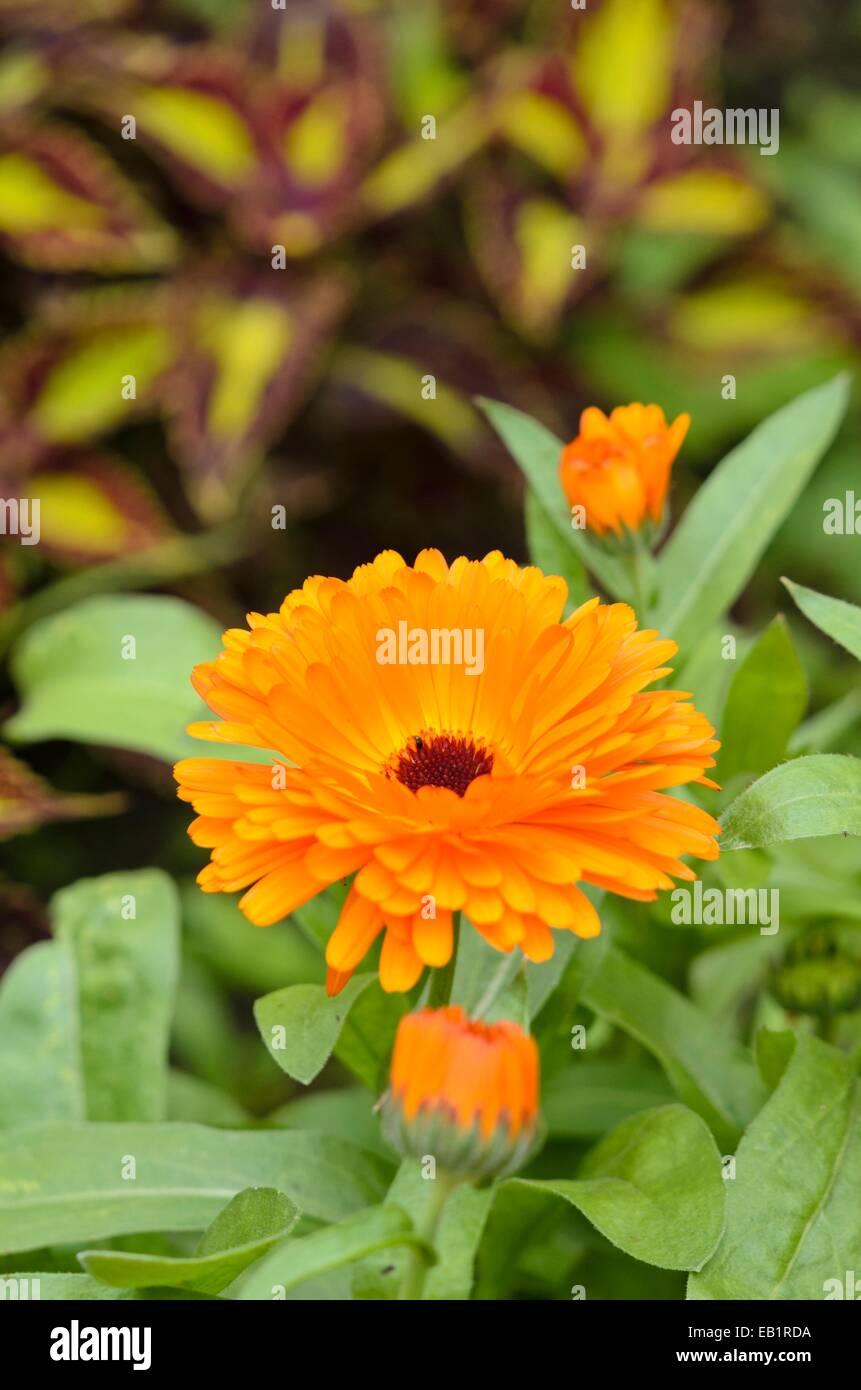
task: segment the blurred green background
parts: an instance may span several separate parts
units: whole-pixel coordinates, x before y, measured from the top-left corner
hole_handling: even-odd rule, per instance
[[[861,313],[861,97],[852,89],[861,56],[861,3],[754,0],[736,5],[645,0],[590,0],[582,12],[558,0],[288,0],[284,12],[250,0],[0,0],[0,493],[41,499],[41,544],[27,548],[5,537],[0,568],[0,638],[4,659],[32,624],[92,594],[142,589],[174,593],[225,625],[279,601],[310,572],[344,575],[385,547],[525,556],[520,475],[472,403],[478,393],[512,402],[570,438],[582,407],[645,400],[694,418],[673,482],[674,515],[721,454],[772,409],[858,359]],[[50,739],[1,756],[0,963],[45,932],[50,894],[81,877],[154,864],[189,882],[204,857],[189,842],[167,762],[147,754]],[[177,1058],[188,1071],[241,1091],[243,1104],[262,1114],[290,1090],[249,1028],[249,999],[319,968],[288,927],[238,934],[235,905],[189,891]],[[858,417],[850,420],[733,616],[759,630],[785,602],[779,574],[859,602],[858,537],[825,535],[821,507],[860,480]],[[693,103],[780,109],[780,151],[671,143],[670,111]],[[812,684],[811,711],[853,693],[853,674],[796,615],[791,624]],[[16,684],[3,668],[2,716],[17,708]],[[571,269],[574,245],[585,247],[585,267]],[[736,377],[735,400],[721,393],[726,374]]]

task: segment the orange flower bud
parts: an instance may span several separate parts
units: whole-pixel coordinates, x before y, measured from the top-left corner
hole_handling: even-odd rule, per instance
[[[398,1151],[418,1157],[433,1155],[442,1170],[480,1178],[520,1167],[535,1137],[538,1115],[539,1077],[538,1051],[533,1038],[509,1021],[491,1024],[469,1019],[460,1007],[450,1006],[436,1010],[426,1008],[401,1019],[392,1056],[390,1088],[383,1101],[383,1123],[388,1139]]]
[[[661,407],[636,403],[615,408],[609,417],[594,406],[582,411],[578,436],[563,448],[560,463],[560,479],[570,505],[583,507],[588,528],[601,536],[610,530],[620,537],[623,525],[633,532],[639,530],[648,516],[656,525],[662,517],[672,466],[690,425],[690,416],[682,413],[669,427]]]

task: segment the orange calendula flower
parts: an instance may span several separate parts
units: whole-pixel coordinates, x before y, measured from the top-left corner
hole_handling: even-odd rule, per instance
[[[392,1057],[390,1087],[382,1103],[383,1127],[389,1141],[400,1153],[417,1157],[432,1154],[447,1173],[489,1177],[520,1166],[535,1138],[539,1099],[539,1057],[534,1039],[512,1022],[485,1023],[469,1019],[460,1007],[450,1006],[435,1010],[427,1008],[404,1017],[399,1024]]]
[[[316,576],[287,596],[278,613],[249,615],[249,629],[227,631],[222,654],[194,670],[194,686],[221,720],[190,726],[198,737],[273,750],[271,765],[207,758],[186,759],[175,767],[180,796],[197,810],[190,837],[213,854],[197,880],[206,891],[245,891],[239,905],[250,921],[264,926],[284,917],[334,881],[356,874],[326,951],[332,994],[341,988],[381,934],[380,981],[386,991],[408,991],[426,966],[445,966],[453,950],[453,913],[461,909],[492,947],[542,962],[553,954],[552,926],[589,938],[600,932],[599,916],[578,883],[589,883],[641,901],[696,875],[680,856],[716,859],[718,823],[701,809],[665,794],[667,788],[703,778],[717,748],[712,727],[682,693],[646,688],[665,675],[676,644],[639,629],[631,607],[590,600],[563,622],[566,583],[492,553],[479,562],[458,558],[450,567],[438,551],[423,551],[411,567],[395,552],[384,552],[346,581]]]
[[[656,524],[661,520],[673,464],[690,426],[690,416],[682,413],[669,426],[660,406],[636,403],[615,408],[608,417],[595,406],[582,411],[578,436],[563,448],[560,463],[560,479],[570,505],[584,508],[587,527],[602,536],[609,530],[621,535],[623,526],[637,532],[647,517]]]

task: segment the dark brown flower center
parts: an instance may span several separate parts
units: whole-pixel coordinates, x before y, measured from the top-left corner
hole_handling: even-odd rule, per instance
[[[473,780],[480,776],[489,774],[493,766],[493,754],[486,749],[482,742],[459,734],[425,732],[412,738],[391,763],[387,774],[395,777],[413,792],[424,786],[446,787],[462,797]]]

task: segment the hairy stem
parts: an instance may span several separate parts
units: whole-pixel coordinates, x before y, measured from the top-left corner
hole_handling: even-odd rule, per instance
[[[435,1178],[427,1180],[427,1191],[424,1209],[416,1227],[416,1233],[429,1245],[434,1246],[442,1213],[448,1198],[460,1181],[458,1177],[440,1171]],[[406,1272],[398,1294],[399,1301],[421,1301],[426,1278],[430,1265],[424,1249],[420,1247],[409,1247]]]

